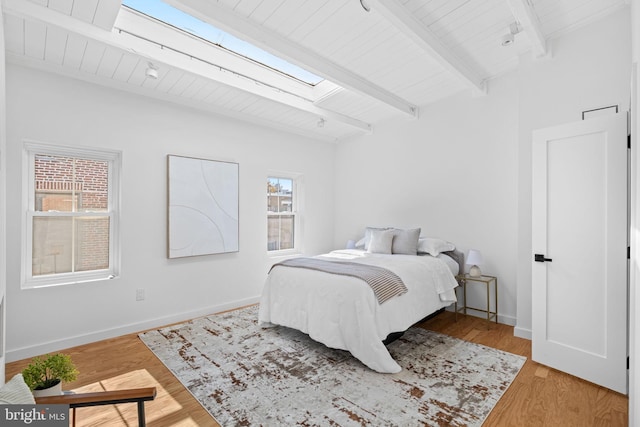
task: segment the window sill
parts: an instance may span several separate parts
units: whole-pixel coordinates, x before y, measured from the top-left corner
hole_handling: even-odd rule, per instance
[[[54,278],[38,279],[32,279],[23,282],[21,288],[24,290],[36,289],[52,287],[72,285],[111,280],[117,279],[120,277],[111,273],[107,275],[93,275],[81,277]]]
[[[268,257],[273,259],[278,258],[290,258],[296,256],[302,256],[302,252],[298,250],[294,249],[286,249],[288,250],[268,251],[267,253]]]

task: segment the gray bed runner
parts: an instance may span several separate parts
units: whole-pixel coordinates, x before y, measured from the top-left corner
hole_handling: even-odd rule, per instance
[[[334,274],[354,277],[365,281],[371,288],[380,304],[396,296],[400,296],[408,291],[401,278],[391,271],[385,268],[352,262],[322,260],[317,258],[310,258],[300,257],[290,259],[274,264],[272,268],[279,266],[310,269],[324,272]]]

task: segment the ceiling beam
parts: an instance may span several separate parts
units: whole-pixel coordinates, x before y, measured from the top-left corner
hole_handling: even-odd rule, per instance
[[[539,19],[529,0],[508,0],[508,3],[515,18],[529,38],[532,45],[532,50],[534,57],[541,57],[547,55],[547,50],[546,39],[542,31]]]
[[[461,80],[469,87],[482,93],[486,93],[486,88],[484,80],[477,71],[471,68],[451,52],[430,29],[417,19],[397,0],[367,0],[373,13],[379,13],[383,16],[419,46],[444,68],[456,76]]]
[[[372,125],[357,119],[316,106],[312,102],[292,94],[278,90],[220,67],[184,54],[127,34],[107,31],[85,22],[24,0],[3,0],[2,6],[5,13],[40,22],[105,44],[109,46],[135,55],[152,62],[157,66],[161,64],[182,70],[189,73],[216,81],[220,83],[287,106],[319,116],[327,120],[335,120],[367,132],[372,132]]]
[[[261,26],[221,5],[217,1],[195,0],[166,0],[164,1],[199,19],[209,23],[237,37],[256,45],[262,49],[310,71],[343,87],[371,97],[391,106],[412,117],[418,117],[419,110],[417,106],[412,104],[398,96],[331,61],[329,58],[323,57],[267,28]]]

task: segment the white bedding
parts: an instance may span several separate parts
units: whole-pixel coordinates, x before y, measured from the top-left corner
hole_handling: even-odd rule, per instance
[[[281,325],[297,329],[329,347],[351,351],[353,355],[373,370],[385,373],[397,373],[402,369],[393,359],[382,342],[390,333],[403,331],[428,315],[456,301],[454,288],[458,285],[454,277],[458,268],[457,263],[444,255],[439,256],[387,255],[370,253],[360,250],[338,250],[319,257],[326,259],[360,262],[386,268],[397,274],[408,288],[408,292],[382,304],[378,303],[370,287],[361,279],[300,268],[274,267],[266,279],[260,304],[259,323],[263,326]]]

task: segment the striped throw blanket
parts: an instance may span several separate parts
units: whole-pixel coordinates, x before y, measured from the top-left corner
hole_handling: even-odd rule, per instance
[[[371,287],[380,305],[391,298],[405,294],[408,290],[400,277],[391,271],[381,267],[358,263],[339,261],[330,261],[314,258],[308,258],[301,257],[289,259],[275,264],[272,267],[280,266],[311,269],[328,273],[333,274],[349,276],[363,280]]]

